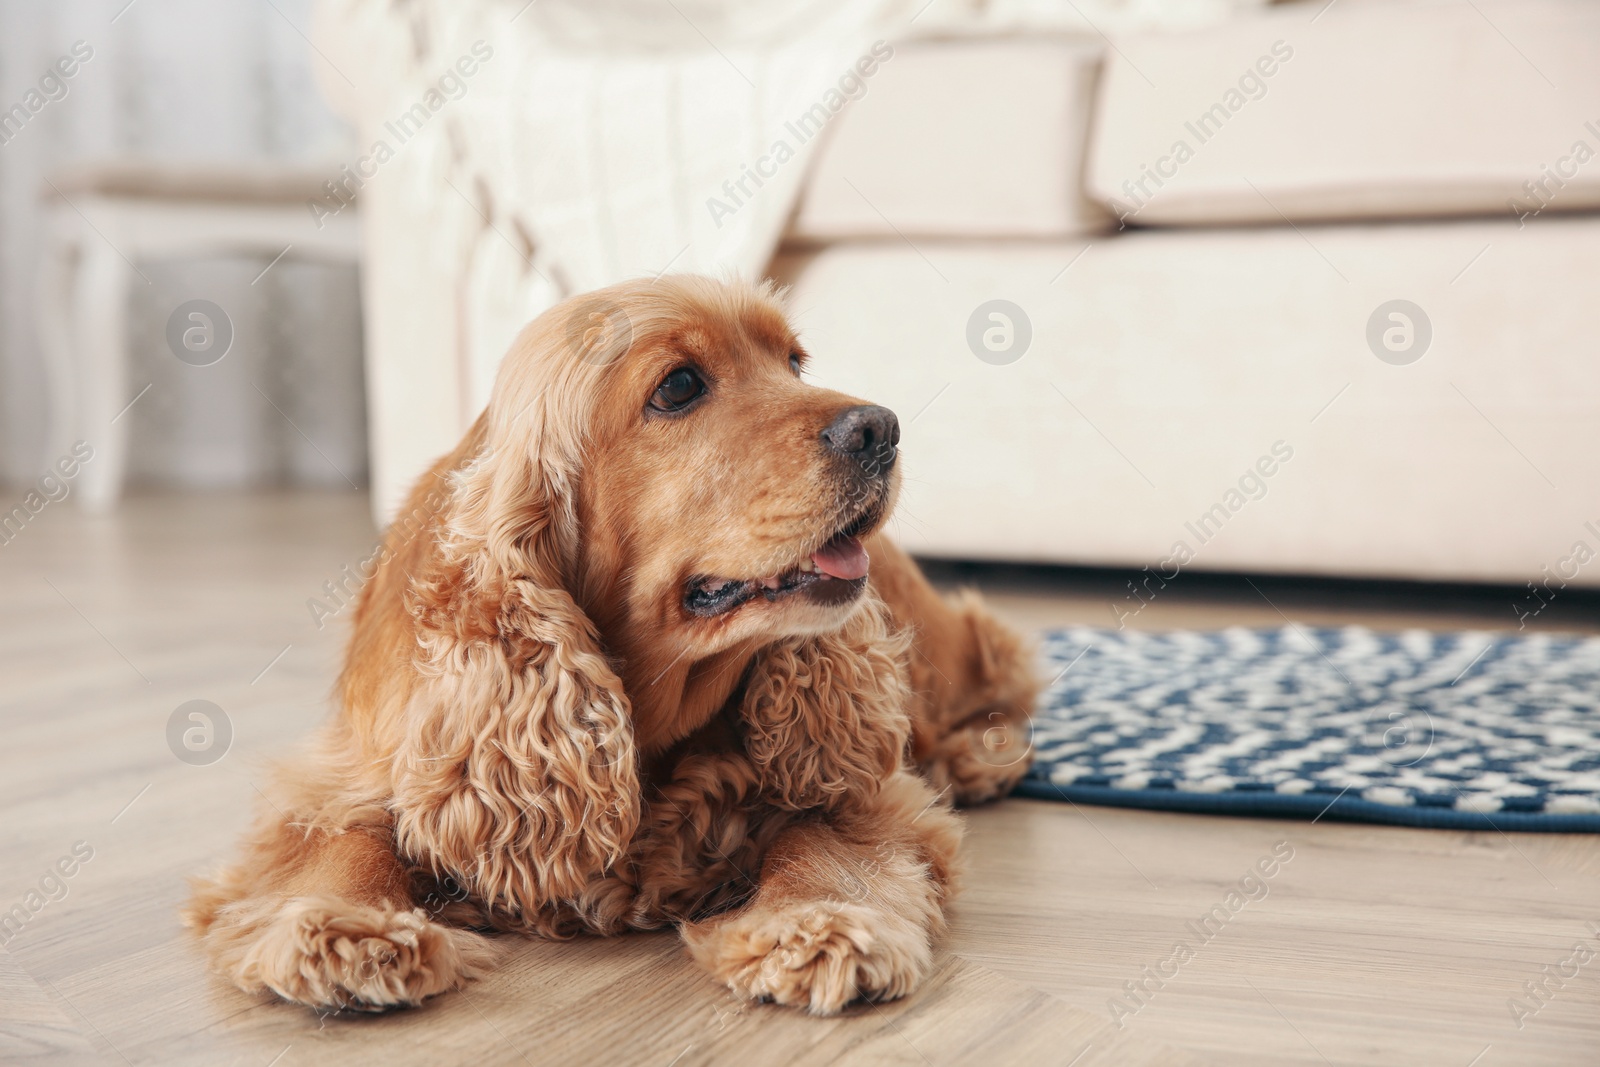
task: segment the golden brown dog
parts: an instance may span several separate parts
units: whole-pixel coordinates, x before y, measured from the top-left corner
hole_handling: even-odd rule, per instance
[[[215,965],[238,985],[318,1007],[374,1009],[413,1003],[457,985],[491,959],[485,930],[516,930],[554,937],[679,925],[696,959],[738,994],[834,1013],[852,1000],[902,997],[926,974],[952,891],[961,826],[947,804],[1000,796],[1027,768],[1025,731],[1036,690],[1021,643],[970,598],[944,602],[905,554],[878,533],[896,499],[898,427],[891,412],[803,382],[804,353],[768,290],[687,276],[615,286],[558,306],[527,327],[504,361],[490,406],[465,438],[417,487],[361,596],[335,716],[282,775],[273,809],[250,837],[242,860],[199,886],[186,912]]]

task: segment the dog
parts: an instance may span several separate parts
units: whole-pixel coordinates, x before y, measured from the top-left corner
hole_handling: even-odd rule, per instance
[[[388,1010],[453,989],[491,966],[495,931],[562,937],[678,926],[694,958],[736,994],[831,1015],[853,1002],[902,998],[928,973],[958,875],[961,820],[951,807],[1003,796],[1028,768],[1027,726],[1038,688],[1027,647],[968,593],[947,602],[882,530],[899,492],[898,425],[892,411],[805,382],[806,355],[769,286],[671,275],[612,287],[556,305],[525,328],[503,361],[489,405],[456,449],[425,474],[390,530],[357,606],[335,713],[304,751],[281,768],[272,802],[233,865],[197,883],[184,913],[214,967],[240,987],[324,1010]]]

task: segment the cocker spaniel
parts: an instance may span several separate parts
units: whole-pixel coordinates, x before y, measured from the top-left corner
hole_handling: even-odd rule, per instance
[[[804,382],[805,353],[769,288],[671,276],[615,286],[559,305],[527,326],[503,362],[488,410],[414,490],[361,594],[334,715],[303,754],[288,763],[240,861],[198,884],[185,913],[215,966],[241,987],[323,1009],[375,1010],[418,1002],[478,974],[493,958],[485,932],[516,931],[552,937],[678,926],[695,959],[738,994],[832,1014],[854,1000],[903,997],[927,974],[956,878],[961,824],[949,806],[1001,796],[1027,769],[1027,723],[1037,689],[1023,645],[970,595],[946,602],[881,530],[898,494],[898,425],[893,412]]]

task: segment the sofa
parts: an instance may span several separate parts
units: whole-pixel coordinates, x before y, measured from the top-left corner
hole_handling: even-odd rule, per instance
[[[1562,586],[1600,584],[1600,363],[1594,356],[1600,249],[1600,9],[1579,0],[1316,3],[1278,4],[1184,32],[1065,33],[1020,26],[901,31],[861,96],[850,100],[808,158],[761,271],[784,283],[817,380],[895,408],[902,424],[905,484],[894,532],[921,556],[1120,567],[1169,581],[1189,569]],[[422,173],[408,179],[406,207],[388,192],[363,202],[364,225],[382,266],[367,279],[377,507],[383,514],[430,456],[446,450],[482,404],[493,369],[450,354],[480,290],[506,289],[491,269],[397,268],[394,259],[441,247],[449,234],[417,235],[416,205],[458,195]],[[516,129],[516,104],[503,100],[493,137]],[[503,351],[509,328],[499,325],[484,343]],[[324,27],[323,45],[337,49],[339,29]]]

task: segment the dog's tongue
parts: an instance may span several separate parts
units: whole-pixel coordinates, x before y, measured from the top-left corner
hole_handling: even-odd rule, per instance
[[[840,535],[835,537],[812,555],[812,560],[818,571],[833,578],[845,580],[854,580],[866,576],[869,568],[869,556],[860,540],[854,537]]]

